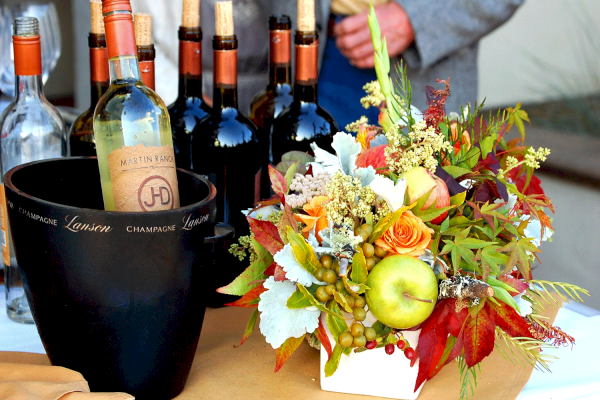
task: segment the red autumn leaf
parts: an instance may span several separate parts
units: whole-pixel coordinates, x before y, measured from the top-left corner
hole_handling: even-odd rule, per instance
[[[509,335],[513,337],[533,337],[529,329],[529,324],[510,306],[502,302],[498,302],[498,305],[493,304],[489,304],[490,312],[494,319],[496,325]]]
[[[269,165],[269,175],[272,187],[274,191],[279,197],[284,197],[287,192],[287,182],[284,176],[271,165]]]
[[[439,363],[443,355],[449,331],[448,329],[450,325],[454,325],[455,321],[451,321],[455,317],[454,308],[454,301],[446,300],[441,300],[436,305],[431,315],[421,325],[421,330],[418,344],[415,350],[417,356],[413,359],[419,358],[419,369],[415,387],[415,391],[419,388],[422,383],[430,377]]]
[[[264,248],[272,254],[274,254],[281,250],[284,246],[276,226],[272,222],[259,220],[248,216],[247,219],[256,241],[260,243]]]
[[[465,353],[465,360],[468,367],[472,367],[478,363],[491,353],[494,347],[495,335],[495,329],[496,325],[494,318],[489,309],[489,305],[486,303],[475,316],[470,315],[466,320],[464,329],[465,341],[464,347]]]
[[[523,292],[529,288],[529,286],[527,283],[520,279],[518,279],[508,275],[503,275],[498,279],[505,283],[514,288],[518,292],[509,292],[513,297]]]
[[[321,344],[327,352],[328,354],[328,361],[331,357],[332,353],[332,348],[324,326],[321,319],[319,319],[319,325],[315,333]]]
[[[261,208],[266,206],[280,204],[281,202],[281,198],[275,196],[271,198],[266,200],[261,200],[253,205],[257,206],[251,211],[255,211]]]
[[[292,212],[291,207],[289,204],[285,204],[284,208],[284,212],[280,221],[279,225],[279,229],[282,229],[282,231],[286,231],[287,230],[287,226],[291,226],[293,228],[294,232],[298,233],[298,224],[294,217]]]
[[[277,372],[290,357],[300,345],[304,339],[304,335],[299,338],[294,338],[292,337],[287,339],[276,351],[276,363],[275,372]]]
[[[237,300],[233,302],[225,304],[225,306],[229,306],[249,308],[257,307],[259,300],[259,295],[266,291],[262,284],[252,289]]]
[[[280,266],[275,262],[274,262],[265,270],[264,274],[268,276],[273,276],[275,280],[275,281],[280,282],[285,280],[286,278],[285,272],[281,266]]]

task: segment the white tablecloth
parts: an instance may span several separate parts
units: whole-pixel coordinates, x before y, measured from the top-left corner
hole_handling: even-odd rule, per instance
[[[550,365],[552,373],[543,372],[534,370],[529,381],[519,396],[517,400],[600,400],[600,311],[589,308],[576,303],[568,303],[560,310],[553,325],[560,327],[577,341],[572,350],[568,347],[546,350],[546,354],[553,355],[560,358]],[[0,284],[0,351],[17,351],[37,353],[45,353],[35,325],[28,325],[12,322],[6,315],[4,286]],[[482,373],[493,373],[493,371],[482,371]]]

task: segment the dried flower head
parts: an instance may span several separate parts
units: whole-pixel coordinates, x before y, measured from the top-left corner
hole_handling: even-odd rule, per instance
[[[370,106],[379,107],[385,99],[384,95],[382,94],[380,86],[378,81],[367,82],[363,87],[363,91],[364,89],[368,96],[362,97],[360,101],[362,105],[367,110]]]
[[[327,191],[331,200],[327,205],[327,215],[329,220],[336,224],[354,226],[354,218],[364,218],[370,213],[376,196],[372,189],[368,186],[363,187],[360,178],[351,176],[338,171],[336,172],[327,185]]]
[[[326,186],[330,179],[329,175],[324,171],[313,176],[309,175],[295,174],[294,178],[290,184],[290,190],[297,192],[286,196],[286,202],[293,208],[301,207],[305,204],[310,202],[314,197],[326,195]]]

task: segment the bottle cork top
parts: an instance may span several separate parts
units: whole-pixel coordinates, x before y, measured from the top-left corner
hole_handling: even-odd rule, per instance
[[[200,26],[200,0],[184,0],[183,3],[182,22],[182,26],[186,28],[195,28]]]
[[[134,26],[136,42],[136,46],[148,46],[152,44],[152,15],[145,13],[134,13]]]
[[[230,36],[234,35],[234,27],[233,18],[232,1],[220,1],[215,3],[215,16],[216,36]]]
[[[103,18],[102,9],[102,4],[101,0],[90,0],[91,14],[91,34],[105,34],[104,22]]]
[[[298,30],[302,32],[310,32],[315,30],[315,5],[314,0],[298,0],[298,22]]]

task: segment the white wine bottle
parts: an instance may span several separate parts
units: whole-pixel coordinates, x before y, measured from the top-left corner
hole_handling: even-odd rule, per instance
[[[172,138],[169,116],[166,106],[159,96],[142,82],[138,61],[131,8],[129,0],[103,0],[103,11],[109,60],[110,86],[98,103],[94,113],[94,129],[105,210],[145,212],[167,210],[179,207],[179,196]]]

